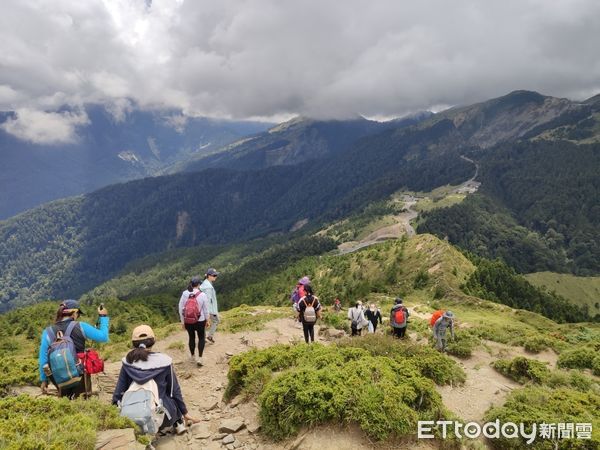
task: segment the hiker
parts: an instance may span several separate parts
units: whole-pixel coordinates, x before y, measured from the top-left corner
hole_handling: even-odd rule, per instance
[[[83,373],[82,358],[85,354],[85,343],[86,339],[98,342],[107,342],[109,338],[109,321],[108,312],[102,304],[98,309],[98,323],[97,328],[87,323],[78,321],[79,316],[84,314],[76,300],[68,299],[60,304],[56,314],[55,324],[45,329],[42,333],[38,359],[42,393],[48,393],[48,380],[54,384],[58,391],[59,396],[63,396],[72,399],[82,394],[89,394],[91,390],[91,379],[89,373]],[[62,354],[59,351],[61,347],[66,347],[67,351]],[[59,355],[61,357],[56,360],[55,355]]]
[[[147,325],[140,325],[133,330],[131,339],[133,348],[122,360],[122,365],[112,399],[112,404],[120,406],[123,416],[127,407],[136,408],[136,404],[129,405],[125,394],[138,390],[146,390],[158,395],[156,408],[152,405],[151,413],[162,416],[159,411],[164,409],[164,418],[152,432],[161,431],[166,432],[169,427],[173,427],[178,435],[186,430],[184,421],[196,423],[200,420],[189,415],[188,410],[183,399],[181,390],[173,367],[172,360],[168,355],[157,352],[151,352],[156,340],[155,335],[151,327]],[[144,407],[138,402],[137,408]],[[145,415],[139,414],[138,418]]]
[[[342,307],[340,299],[337,296],[334,300],[333,308],[336,313],[341,311]]]
[[[308,276],[304,276],[299,279],[290,296],[290,299],[292,303],[292,307],[294,311],[294,315],[298,317],[298,304],[301,298],[303,298],[306,294],[305,289],[305,285],[310,285],[310,280]]]
[[[355,306],[348,309],[348,320],[351,320],[351,336],[360,336],[362,331],[363,326],[365,319],[362,307],[362,301],[356,301]]]
[[[395,303],[391,310],[390,315],[390,323],[393,332],[393,336],[397,338],[404,338],[406,332],[407,326],[407,322],[409,315],[408,309],[403,305],[403,300],[399,297],[395,299]]]
[[[205,346],[205,329],[211,325],[208,309],[208,299],[207,295],[199,290],[200,281],[199,277],[193,277],[190,282],[187,288],[182,294],[179,303],[178,309],[182,326],[188,333],[189,340],[188,344],[191,356],[191,361],[196,363],[199,367],[203,365],[203,353]],[[196,341],[196,334],[198,337],[198,356],[195,356]]]
[[[435,342],[436,349],[442,352],[446,352],[447,348],[446,330],[450,328],[451,335],[451,339],[454,340],[454,314],[450,311],[445,311],[442,316],[438,318],[433,326],[433,335]]]
[[[365,314],[366,319],[369,321],[368,330],[371,334],[376,332],[377,324],[382,324],[382,317],[379,309],[376,308],[375,304],[371,304],[369,308]]]
[[[305,341],[307,343],[310,341],[314,342],[314,326],[318,318],[321,318],[321,305],[318,298],[314,294],[312,286],[308,283],[304,287],[305,296],[301,298],[298,304],[298,320],[302,323]]]
[[[207,340],[212,343],[214,343],[214,336],[219,320],[217,299],[215,290],[213,284],[216,280],[219,274],[214,268],[209,268],[206,272],[204,280],[200,286],[200,291],[206,294],[208,301],[208,308],[210,327],[207,336]]]

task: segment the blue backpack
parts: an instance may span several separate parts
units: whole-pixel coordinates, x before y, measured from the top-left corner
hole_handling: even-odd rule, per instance
[[[53,327],[48,327],[46,331],[50,345],[48,351],[48,363],[50,367],[54,381],[60,389],[73,387],[81,381],[83,372],[83,368],[78,358],[73,340],[71,338],[71,334],[77,322],[72,321],[68,326],[64,333],[60,330],[55,332]]]

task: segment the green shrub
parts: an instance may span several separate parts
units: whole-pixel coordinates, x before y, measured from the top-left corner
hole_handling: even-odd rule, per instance
[[[598,355],[593,359],[592,364],[592,370],[594,375],[599,376],[600,376],[600,355]]]
[[[355,422],[370,436],[376,439],[385,439],[389,436],[402,436],[415,433],[417,419],[449,416],[431,379],[441,383],[464,381],[465,375],[455,362],[429,348],[401,343],[385,336],[370,335],[360,339],[348,339],[335,346],[312,345],[276,346],[261,350],[253,350],[233,357],[230,363],[229,382],[225,397],[230,398],[240,392],[248,396],[258,396],[260,407],[259,413],[264,433],[275,439],[282,439],[296,433],[300,427],[331,421]]]
[[[531,335],[533,336],[528,336],[524,338],[523,345],[526,351],[533,353],[538,353],[546,349],[551,346],[551,342],[549,338],[541,335]]]
[[[329,327],[346,331],[344,332],[350,333],[350,323],[345,313],[343,312],[336,313],[334,312],[323,312],[321,323]]]
[[[559,355],[557,366],[563,368],[584,369],[594,369],[594,361],[597,357],[597,353],[592,347],[579,347],[574,349],[565,351]]]
[[[463,330],[456,333],[454,340],[450,340],[447,345],[447,352],[452,355],[461,358],[469,358],[472,354],[473,350],[479,345],[480,341],[478,337],[467,330]]]
[[[541,384],[545,383],[549,379],[550,371],[545,363],[523,357],[517,357],[511,360],[501,359],[494,362],[493,367],[502,374],[520,383],[525,383],[530,381],[534,383]]]
[[[505,450],[529,448],[536,449],[588,449],[597,448],[600,443],[600,417],[597,413],[600,409],[600,396],[593,392],[579,392],[573,389],[563,388],[556,389],[546,387],[532,386],[512,391],[503,406],[490,408],[484,417],[484,421],[494,421],[498,419],[501,423],[511,422],[525,424],[525,428],[530,432],[533,424],[550,423],[592,423],[593,432],[592,440],[570,439],[553,440],[537,439],[529,446],[521,439],[494,439],[489,441],[494,448]]]
[[[39,379],[38,360],[31,358],[8,357],[0,358],[0,395],[5,395],[9,387],[13,386],[36,385]]]
[[[71,401],[52,397],[33,398],[25,395],[0,399],[0,449],[54,449],[58,450],[69,449],[95,449],[96,431],[117,428],[127,428],[136,426],[130,420],[120,416],[117,408],[94,399],[86,400],[79,399]]]

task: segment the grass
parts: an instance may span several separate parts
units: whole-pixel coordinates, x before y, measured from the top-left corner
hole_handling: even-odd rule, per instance
[[[441,197],[437,196],[423,198],[415,205],[414,209],[420,213],[429,211],[434,209],[441,208],[449,207],[462,202],[467,196],[464,194],[451,193]]]
[[[549,292],[553,291],[573,303],[580,306],[587,306],[591,317],[600,313],[600,277],[580,277],[568,274],[563,274],[548,272],[540,272],[525,275],[525,278],[534,285],[543,288]]]
[[[283,318],[291,316],[292,312],[290,307],[258,306],[250,306],[242,304],[242,305],[220,313],[220,318],[219,331],[233,333],[244,331],[257,331],[262,329],[265,323],[278,318]]]

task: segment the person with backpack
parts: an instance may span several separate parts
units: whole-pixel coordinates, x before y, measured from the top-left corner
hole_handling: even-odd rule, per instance
[[[348,320],[351,320],[351,336],[360,336],[362,331],[363,325],[365,321],[365,318],[362,306],[362,302],[358,301],[355,304],[355,306],[348,309]]]
[[[298,310],[298,304],[301,298],[303,298],[306,294],[305,290],[305,286],[310,284],[310,280],[308,276],[304,276],[299,279],[290,296],[290,299],[292,303],[292,307],[295,315],[297,316]]]
[[[298,303],[298,320],[302,323],[305,341],[307,343],[310,341],[314,342],[314,326],[318,319],[321,318],[321,310],[322,308],[318,298],[314,294],[312,286],[307,283],[304,287],[305,296],[302,297]]]
[[[79,301],[68,299],[60,303],[56,316],[54,325],[48,327],[42,332],[38,359],[42,393],[46,394],[48,390],[48,380],[56,386],[59,396],[67,397],[71,399],[87,393],[91,388],[91,379],[88,373],[84,373],[84,366],[81,356],[86,354],[86,339],[98,342],[107,342],[109,338],[109,321],[108,312],[102,304],[98,309],[99,318],[97,328],[87,323],[76,320],[84,313],[79,306]]]
[[[179,301],[178,309],[182,326],[188,333],[189,340],[188,344],[191,356],[191,360],[199,366],[203,366],[203,353],[205,346],[205,329],[211,325],[208,309],[208,298],[206,294],[199,289],[200,281],[199,277],[193,277],[190,282],[186,290],[183,292]],[[198,337],[198,356],[195,355],[196,343],[196,334]]]
[[[445,311],[436,321],[433,326],[433,335],[435,343],[437,350],[442,352],[446,352],[447,348],[447,344],[446,333],[448,329],[450,329],[451,335],[451,339],[454,340],[454,314],[450,311]]]
[[[375,304],[371,304],[368,310],[366,311],[365,316],[369,323],[369,332],[374,333],[376,332],[377,324],[382,324],[382,318],[380,310],[376,309]]]
[[[391,325],[394,337],[399,338],[404,338],[406,332],[407,326],[407,322],[409,315],[408,309],[403,305],[403,300],[399,297],[395,299],[395,303],[391,310],[390,315],[390,325]]]
[[[174,369],[172,360],[168,355],[158,352],[153,352],[152,348],[156,342],[155,333],[149,325],[140,325],[133,330],[131,340],[133,349],[124,357],[112,399],[112,404],[119,406],[122,416],[128,417],[138,424],[144,433],[153,434],[161,431],[165,432],[170,426],[179,434],[186,431],[186,422],[196,423],[200,421],[189,414]]]
[[[202,283],[199,289],[208,297],[208,309],[210,325],[206,338],[209,342],[214,343],[214,335],[216,332],[217,326],[220,321],[219,318],[216,292],[213,285],[220,273],[213,268],[209,268],[206,272],[204,281]]]

